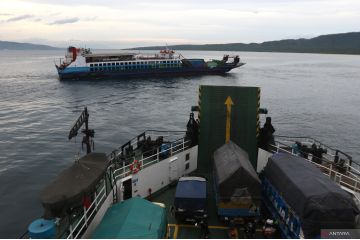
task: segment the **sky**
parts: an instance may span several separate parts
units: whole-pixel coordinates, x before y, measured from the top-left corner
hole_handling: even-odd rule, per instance
[[[142,46],[184,44],[229,43],[240,42],[244,43],[257,42],[294,38],[309,38],[324,34],[360,31],[360,0],[191,0],[103,0],[99,1],[91,0],[0,0],[0,40],[7,41],[28,42],[63,47],[70,45],[83,46],[94,48],[122,48]]]

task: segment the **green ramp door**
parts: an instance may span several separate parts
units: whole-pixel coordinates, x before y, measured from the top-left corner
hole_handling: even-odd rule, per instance
[[[255,169],[257,160],[257,138],[259,131],[260,88],[256,87],[213,86],[203,85],[199,87],[199,114],[200,128],[198,160],[198,172],[203,173],[207,173],[212,172],[213,166],[212,156],[215,150],[222,146],[228,138],[247,152],[251,162]]]

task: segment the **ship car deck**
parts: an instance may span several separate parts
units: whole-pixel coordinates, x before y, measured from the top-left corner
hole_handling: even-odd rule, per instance
[[[168,218],[169,235],[168,236],[169,238],[178,239],[176,238],[186,239],[203,238],[202,230],[199,226],[195,226],[195,224],[190,222],[179,222],[175,219],[174,215],[171,210],[172,205],[173,207],[176,187],[176,183],[167,187],[159,192],[154,194],[149,200],[156,202],[160,202],[165,204]],[[207,221],[210,234],[209,233],[208,237],[214,239],[219,239],[230,238],[229,229],[230,231],[229,223],[224,221],[220,220],[217,215],[217,211],[212,184],[212,180],[209,176],[205,176],[208,180],[207,186],[208,192],[208,217]],[[247,238],[244,231],[244,224],[240,222],[236,225],[234,233],[233,238]],[[264,238],[262,231],[262,223],[259,223],[253,238]],[[280,238],[280,235],[274,235],[275,238]],[[266,214],[261,217],[266,220]]]

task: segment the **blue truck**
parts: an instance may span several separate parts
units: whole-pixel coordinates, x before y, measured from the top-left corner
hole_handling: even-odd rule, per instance
[[[207,181],[204,177],[191,176],[186,177],[181,177],[178,182],[176,190],[174,203],[175,209],[175,218],[179,221],[187,221],[196,222],[202,219],[207,218]]]

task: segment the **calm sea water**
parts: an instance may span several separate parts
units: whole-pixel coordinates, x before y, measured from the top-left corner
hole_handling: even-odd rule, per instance
[[[191,106],[197,104],[198,85],[203,84],[245,86],[260,86],[262,90],[261,106],[269,109],[277,134],[290,135],[312,136],[331,146],[335,146],[352,155],[355,160],[360,160],[360,130],[359,126],[360,112],[360,56],[277,53],[256,53],[246,52],[238,53],[247,64],[225,76],[205,76],[201,77],[136,80],[84,82],[58,82],[53,60],[63,56],[63,51],[0,51],[0,218],[0,238],[18,238],[26,229],[28,224],[43,213],[38,194],[57,174],[72,163],[75,155],[81,151],[81,136],[75,141],[67,141],[68,131],[86,105],[90,113],[90,127],[95,129],[95,147],[97,151],[109,152],[146,129],[184,130]],[[185,57],[221,58],[224,52],[198,52],[182,51]]]

